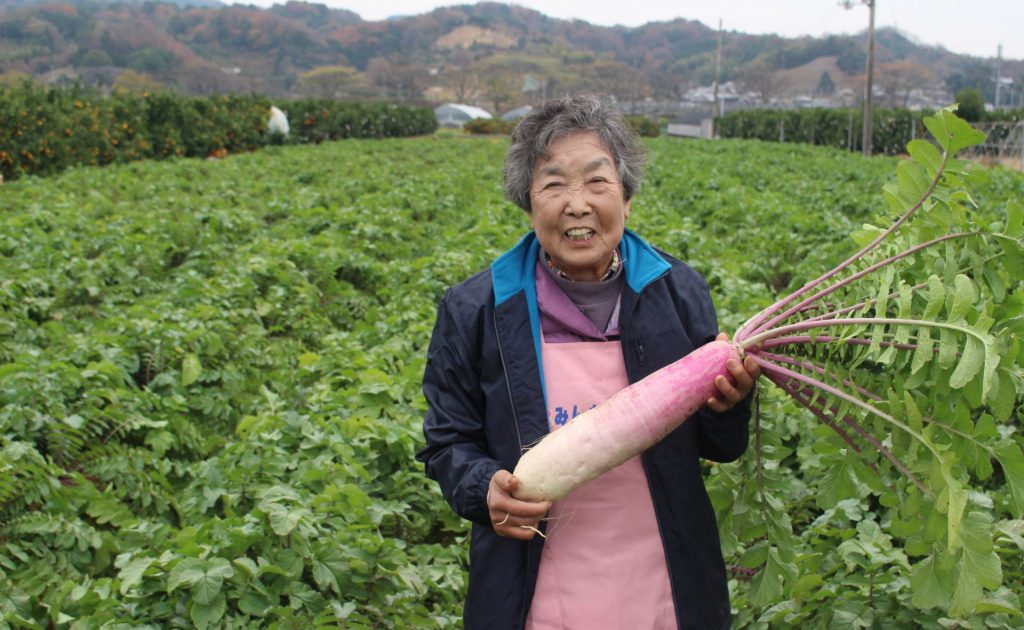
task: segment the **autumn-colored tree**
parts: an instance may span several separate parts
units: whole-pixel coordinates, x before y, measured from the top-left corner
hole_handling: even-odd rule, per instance
[[[493,106],[493,111],[497,114],[508,108],[521,93],[522,81],[521,76],[510,70],[503,68],[497,68],[486,71],[483,88],[487,101]]]
[[[230,92],[236,86],[236,82],[232,76],[225,73],[218,68],[203,64],[188,65],[179,72],[183,88],[190,94],[197,95],[209,95]]]
[[[767,104],[773,101],[787,86],[787,82],[774,66],[761,58],[748,64],[741,69],[737,77],[740,84],[745,90],[757,93],[762,102]]]
[[[597,59],[579,66],[578,79],[572,89],[593,91],[598,93],[612,95],[625,102],[631,100],[638,88],[637,83],[641,78],[636,70],[628,65],[608,57]]]
[[[17,87],[21,85],[26,81],[32,78],[30,74],[24,72],[14,71],[10,71],[6,72],[0,73],[0,87]]]
[[[910,95],[914,90],[926,87],[934,82],[934,76],[930,69],[918,63],[910,61],[898,61],[880,64],[874,81],[884,94],[883,103],[890,107],[904,107],[908,105]]]
[[[398,54],[387,57],[376,57],[371,59],[367,65],[366,74],[369,83],[380,88],[386,97],[404,101],[418,97],[426,86],[430,75],[426,66],[419,62],[413,62]]]
[[[474,102],[479,98],[480,88],[480,79],[477,70],[473,65],[473,58],[470,52],[463,49],[458,49],[453,52],[449,63],[445,65],[441,73],[441,77],[444,84],[453,94],[457,102],[464,103]]]
[[[377,95],[378,91],[367,81],[367,76],[350,66],[338,65],[317,67],[300,75],[297,88],[299,93],[306,96],[335,99],[352,99],[371,98]]]
[[[112,91],[116,93],[127,93],[139,95],[156,93],[165,90],[165,86],[161,83],[146,73],[137,72],[132,70],[126,70],[119,75],[112,85]]]

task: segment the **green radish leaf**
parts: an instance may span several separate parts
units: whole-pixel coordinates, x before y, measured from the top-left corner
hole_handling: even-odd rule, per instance
[[[941,115],[945,118],[946,126],[950,134],[949,152],[954,155],[964,149],[984,142],[986,135],[973,127],[966,121],[949,111],[942,111]]]
[[[1019,243],[1013,241],[1009,241],[1001,238],[999,242],[1004,254],[1005,266],[1007,272],[1010,277],[1019,277],[1024,276],[1024,253]]]
[[[959,362],[949,380],[949,386],[954,389],[960,389],[978,374],[985,365],[985,345],[972,336],[966,338]]]
[[[980,440],[997,439],[999,435],[992,415],[985,413],[980,416],[973,429],[972,434],[975,438]]]
[[[928,301],[923,315],[923,319],[928,320],[934,320],[944,305],[946,296],[946,291],[941,279],[937,276],[933,274],[928,277]]]
[[[968,493],[961,483],[951,475],[949,470],[956,458],[952,453],[946,452],[943,457],[943,461],[940,465],[941,472],[945,485],[939,498],[945,505],[947,529],[947,546],[950,551],[955,551],[962,543],[960,535],[960,526],[967,503]]]
[[[1024,237],[1024,206],[1016,200],[1011,200],[1007,203],[1006,210],[1006,223],[1004,233],[1009,236],[1016,238]]]
[[[226,601],[225,597],[222,593],[211,601],[206,603],[202,603],[197,600],[192,603],[190,610],[190,616],[195,626],[201,630],[217,626],[226,611]]]
[[[929,177],[933,177],[941,169],[942,163],[942,157],[940,153],[932,143],[923,139],[916,139],[908,143],[907,149],[909,154],[927,169]]]
[[[933,555],[914,565],[910,578],[913,606],[923,609],[937,607],[946,607],[953,593],[954,576],[952,570],[941,562],[937,556]]]
[[[1024,455],[1018,445],[1008,440],[998,445],[994,450],[994,454],[1002,469],[1010,491],[1010,501],[1011,511],[1016,519],[1024,517]]]
[[[766,540],[761,540],[746,549],[739,559],[738,564],[743,567],[751,569],[761,567],[767,560],[770,547],[770,543]]]
[[[999,558],[993,550],[991,517],[984,512],[972,511],[966,515],[961,524],[960,531],[963,543],[960,555],[960,565],[950,605],[950,613],[958,616],[972,612],[983,596],[983,589],[996,589],[1002,581],[1002,571]]]
[[[751,604],[755,606],[765,606],[778,601],[782,597],[784,573],[782,563],[775,548],[771,548],[765,565],[757,575],[752,579],[748,596]]]
[[[941,114],[945,113],[941,111],[932,116],[927,116],[922,120],[925,126],[935,139],[943,151],[951,155],[956,151],[950,151],[950,132],[947,126],[947,119]]]
[[[954,284],[953,300],[948,319],[949,323],[957,323],[963,321],[969,311],[975,308],[977,301],[977,293],[973,283],[965,274],[958,274],[955,279]]]
[[[911,370],[914,375],[923,367],[935,358],[934,347],[934,343],[931,337],[932,331],[931,327],[921,327],[918,333],[917,340],[917,347],[914,351],[912,361]]]
[[[915,161],[908,160],[904,160],[897,165],[897,179],[901,192],[901,196],[912,205],[918,202],[927,192],[931,182],[929,177],[924,167]]]
[[[273,605],[271,599],[265,595],[254,591],[249,591],[240,598],[237,603],[239,610],[248,615],[259,617],[263,617],[271,607]]]
[[[188,586],[190,587],[203,577],[205,573],[204,565],[204,561],[194,558],[187,558],[178,562],[171,571],[167,579],[167,592],[171,593],[180,586]]]
[[[920,433],[923,427],[923,416],[915,401],[913,395],[908,391],[904,391],[904,410],[907,420],[908,426],[914,431]]]
[[[985,267],[982,273],[991,291],[993,301],[997,304],[1001,303],[1005,300],[1006,294],[1006,285],[999,271],[991,267]]]
[[[819,486],[819,491],[816,497],[816,504],[823,509],[832,508],[844,499],[863,496],[867,491],[857,478],[852,458],[847,457],[832,463],[824,473]],[[838,416],[843,416],[841,411]]]
[[[202,366],[197,356],[191,352],[185,355],[182,365],[181,383],[184,388],[198,380],[202,373]]]
[[[940,337],[938,359],[938,364],[943,368],[949,368],[953,366],[956,360],[959,347],[956,334],[953,330],[943,327],[940,331]]]
[[[120,583],[119,591],[121,595],[126,595],[130,589],[142,581],[143,574],[148,567],[154,562],[154,558],[145,558],[135,558],[119,571],[118,576]]]
[[[233,576],[233,570],[229,562],[222,558],[217,558],[204,562],[202,568],[203,572],[202,576],[192,582],[192,592],[194,601],[203,604],[210,604],[214,602],[214,598],[220,593],[224,580]]]
[[[998,385],[997,390],[990,403],[990,406],[995,417],[1001,422],[1005,422],[1010,419],[1015,409],[1017,398],[1017,381],[1006,370],[1000,369],[997,375]]]

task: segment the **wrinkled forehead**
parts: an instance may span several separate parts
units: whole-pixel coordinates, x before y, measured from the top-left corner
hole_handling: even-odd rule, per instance
[[[618,159],[608,144],[596,131],[585,129],[567,131],[541,138],[540,149],[537,153],[532,170],[536,171],[550,161],[559,157],[560,152],[583,145],[593,143],[592,146],[607,154],[601,158],[614,168],[618,163]]]

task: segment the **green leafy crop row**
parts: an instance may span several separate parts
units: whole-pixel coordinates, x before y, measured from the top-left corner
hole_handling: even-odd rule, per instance
[[[453,515],[413,457],[422,442],[420,380],[437,302],[446,288],[481,269],[528,230],[526,215],[501,198],[501,166],[507,139],[439,136],[268,148],[218,161],[179,160],[76,169],[50,179],[29,178],[0,187],[0,512],[0,627],[288,627],[413,628],[457,626],[465,590],[468,528]],[[707,479],[730,569],[736,625],[1019,627],[1019,586],[1024,578],[1024,522],[1013,514],[1006,477],[995,463],[963,526],[971,556],[987,566],[982,601],[954,620],[934,594],[955,566],[921,571],[921,543],[870,468],[852,460],[844,442],[779,396],[762,402],[760,444],[736,464],[707,467]],[[724,330],[730,330],[779,291],[799,286],[854,248],[848,236],[865,222],[885,219],[880,189],[895,163],[818,147],[729,141],[707,143],[651,139],[652,163],[647,183],[635,198],[629,226],[702,271],[712,288]],[[976,193],[982,216],[1000,222],[1006,201],[1024,195],[1024,177],[996,169]],[[1003,308],[1024,309],[1016,280],[1009,278]],[[996,426],[1004,440],[1021,444],[1019,421]]]

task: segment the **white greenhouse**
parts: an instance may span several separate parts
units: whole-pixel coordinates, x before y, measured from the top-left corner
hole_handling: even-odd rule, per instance
[[[462,127],[463,124],[471,120],[479,118],[491,119],[492,115],[488,112],[480,108],[462,104],[448,103],[435,108],[435,113],[439,126],[446,127]]]

